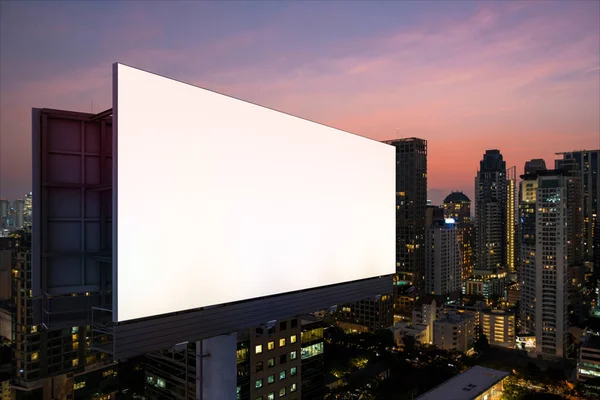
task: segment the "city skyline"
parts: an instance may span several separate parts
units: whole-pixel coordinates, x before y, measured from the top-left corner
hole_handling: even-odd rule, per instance
[[[96,113],[111,107],[111,63],[118,61],[170,76],[177,76],[194,84],[378,140],[417,137],[428,140],[428,198],[437,205],[452,191],[461,190],[473,200],[473,183],[480,155],[489,149],[500,149],[509,167],[516,164],[519,175],[526,160],[543,157],[551,165],[556,152],[600,148],[600,51],[599,2],[528,2],[512,3],[438,2],[433,9],[426,3],[192,3],[2,3],[0,13],[0,83],[3,88],[0,101],[0,198],[19,199],[31,189],[31,108],[42,106]]]

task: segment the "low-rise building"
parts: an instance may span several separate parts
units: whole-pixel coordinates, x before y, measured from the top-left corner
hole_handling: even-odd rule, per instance
[[[583,380],[592,379],[600,377],[600,336],[588,335],[585,339],[580,349],[577,367],[577,380]]]
[[[474,366],[468,370],[448,380],[440,385],[420,396],[415,400],[438,400],[442,399],[463,400],[501,400],[503,391],[505,379],[511,374],[508,372],[496,370],[479,366]]]
[[[504,310],[486,310],[481,312],[480,318],[482,331],[486,336],[490,345],[511,348],[515,348],[516,339],[515,338],[515,317],[514,313]]]
[[[466,312],[462,313],[450,312],[434,322],[434,334],[433,341],[435,346],[440,349],[467,353],[472,350],[476,337],[476,315]]]
[[[497,268],[491,271],[483,270],[474,270],[472,277],[466,280],[463,289],[463,294],[471,296],[482,296],[486,299],[490,299],[494,296],[504,297],[505,293],[505,281],[507,274],[505,269]]]
[[[397,323],[392,329],[394,336],[394,340],[398,348],[403,349],[404,347],[404,337],[411,337],[418,343],[423,345],[428,344],[433,340],[429,335],[429,326],[421,324],[415,325],[409,325],[406,321],[401,321]]]

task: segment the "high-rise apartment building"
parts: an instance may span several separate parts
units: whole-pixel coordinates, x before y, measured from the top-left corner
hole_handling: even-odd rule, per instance
[[[505,266],[508,272],[515,273],[517,269],[518,251],[518,232],[519,226],[517,222],[516,216],[518,212],[518,207],[516,193],[517,176],[515,167],[514,166],[507,169],[507,191],[506,214],[505,237],[506,239]]]
[[[579,175],[581,179],[582,189],[583,233],[584,233],[583,246],[586,260],[593,261],[600,250],[594,247],[594,239],[598,234],[598,228],[600,217],[600,149],[595,150],[584,150],[561,153],[557,153],[563,156],[563,160],[574,160],[579,167]],[[600,264],[596,264],[596,269],[600,268]],[[600,258],[596,257],[599,262]]]
[[[426,249],[425,290],[428,295],[434,295],[441,303],[447,300],[455,300],[459,298],[461,293],[462,283],[461,278],[462,270],[459,241],[458,240],[458,231],[452,219],[445,220],[441,219],[433,222],[426,230]]]
[[[535,257],[536,247],[536,203],[538,183],[537,176],[537,171],[546,171],[545,161],[540,159],[537,159],[526,162],[524,170],[525,174],[521,176],[519,195],[520,228],[519,230],[520,242],[519,246],[520,252],[519,261],[520,263],[518,271],[520,288],[520,324],[523,331],[532,333],[535,332],[536,279]]]
[[[544,357],[565,357],[568,345],[568,300],[570,271],[573,267],[573,256],[577,231],[582,226],[577,224],[580,202],[580,179],[564,171],[554,170],[537,173],[536,213],[535,218],[535,278],[536,286],[535,318],[536,352]]]
[[[416,289],[416,293],[422,293],[424,289],[423,285],[425,262],[425,211],[427,204],[427,141],[419,138],[408,138],[388,141],[383,142],[395,146],[396,150],[396,271],[395,282],[396,286],[407,281],[412,283]],[[398,290],[395,295],[398,300]],[[410,309],[406,310],[410,314]]]
[[[474,267],[475,227],[471,219],[470,199],[463,192],[453,192],[444,199],[444,216],[446,219],[451,218],[455,220],[462,262],[462,279],[463,281],[471,277],[473,273]]]
[[[487,150],[482,159],[479,170],[475,179],[476,231],[477,244],[476,249],[476,270],[490,270],[494,268],[505,267],[507,262],[507,230],[508,212],[507,208],[508,202],[508,184],[506,164],[499,150]]]

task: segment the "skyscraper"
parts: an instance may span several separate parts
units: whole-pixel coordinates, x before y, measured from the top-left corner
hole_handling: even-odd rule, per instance
[[[410,282],[414,285],[416,293],[423,293],[423,286],[425,261],[424,245],[425,241],[425,211],[427,203],[427,141],[419,138],[407,138],[383,142],[396,147],[396,265],[395,288],[401,283]]]
[[[505,234],[506,242],[505,265],[508,271],[513,273],[516,272],[516,263],[518,258],[517,254],[517,235],[518,227],[516,219],[517,206],[516,191],[516,181],[517,177],[516,172],[516,167],[514,166],[507,169],[507,193]]]
[[[576,234],[580,200],[579,193],[580,181],[578,177],[569,176],[568,172],[556,170],[538,173],[537,181],[538,185],[536,197],[535,238],[535,277],[536,295],[535,316],[536,352],[547,357],[565,357],[568,345],[568,298],[570,270],[573,266],[574,238]]]
[[[433,295],[442,302],[449,299],[454,300],[459,298],[461,293],[462,283],[461,278],[462,274],[460,248],[458,238],[458,231],[453,220],[447,219],[434,220],[431,225],[427,227],[426,234],[426,258],[425,281],[425,293]]]
[[[584,232],[583,245],[586,260],[600,262],[598,255],[600,249],[594,248],[594,238],[598,233],[600,210],[600,149],[595,150],[584,150],[561,153],[556,153],[563,156],[563,160],[574,160],[579,167],[579,175],[581,179],[582,187],[583,234]],[[600,265],[596,263],[595,267],[598,269]]]
[[[537,171],[546,171],[545,160],[537,159],[526,162],[524,170],[525,174],[521,176],[519,195],[519,211],[520,215],[519,244],[520,254],[519,258],[520,262],[518,271],[520,286],[520,321],[522,330],[531,333],[535,332],[535,315],[536,281],[535,256],[536,246],[536,200],[538,183],[537,176]]]
[[[506,236],[508,215],[507,211],[508,195],[508,182],[506,174],[506,164],[499,150],[487,150],[480,162],[480,168],[475,179],[476,231],[477,244],[476,249],[476,270],[490,270],[497,268],[506,267],[507,257],[507,240]]]
[[[471,212],[470,207],[471,201],[463,192],[453,192],[444,199],[444,218],[452,218],[455,220],[458,240],[460,248],[462,269],[462,274],[461,279],[465,280],[472,276],[474,265],[475,228],[471,218]]]

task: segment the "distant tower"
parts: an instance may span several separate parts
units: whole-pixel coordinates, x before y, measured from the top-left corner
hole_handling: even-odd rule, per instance
[[[4,199],[0,199],[0,229],[3,229],[8,227],[9,208],[9,204],[8,200]]]
[[[423,289],[425,258],[424,246],[425,242],[425,212],[427,201],[427,141],[419,138],[406,138],[383,142],[396,147],[396,240],[397,244],[396,255],[396,274],[395,281],[410,281],[415,287],[417,293],[421,293]]]
[[[31,192],[27,194],[26,195],[24,201],[24,209],[23,214],[24,222],[24,226],[31,226],[32,222],[32,194]]]
[[[24,225],[24,219],[25,201],[22,199],[18,199],[13,202],[14,215],[13,222],[13,226],[16,228],[22,228]]]
[[[499,150],[487,150],[480,163],[480,167],[475,180],[476,230],[477,243],[476,248],[476,269],[487,271],[506,266],[507,254],[507,240],[506,236],[507,228],[508,182],[506,174],[506,164]]]
[[[453,192],[445,198],[443,206],[444,210],[444,218],[453,218],[456,223],[467,222],[471,220],[470,207],[471,202],[469,198],[462,192],[458,191],[459,192]]]

